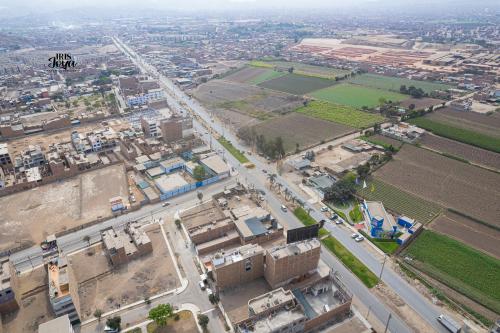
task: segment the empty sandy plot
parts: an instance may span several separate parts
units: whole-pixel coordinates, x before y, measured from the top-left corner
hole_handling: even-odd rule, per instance
[[[18,284],[19,288],[15,291],[19,300],[19,310],[7,315],[2,316],[2,324],[3,332],[28,333],[34,333],[38,332],[38,325],[54,318],[48,295],[48,279],[45,267],[40,267],[28,273],[23,274],[18,277]]]
[[[195,97],[208,108],[217,113],[221,113],[223,117],[228,118],[229,121],[243,125],[245,119],[239,119],[241,115],[260,120],[264,120],[269,119],[279,114],[290,112],[294,110],[302,104],[302,98],[295,96],[277,92],[251,85],[223,80],[212,80],[198,87],[194,92]],[[233,118],[230,113],[234,114]]]
[[[155,226],[151,231],[147,232],[153,244],[153,253],[137,258],[122,266],[115,268],[110,264],[104,250],[99,246],[69,257],[71,266],[79,285],[78,288],[81,316],[83,320],[90,318],[97,307],[106,312],[160,293],[177,287],[181,284],[176,274],[175,269],[159,227]]]
[[[282,137],[284,144],[285,152],[293,152],[296,148],[296,144],[299,144],[299,149],[304,149],[308,147],[340,137],[352,132],[352,128],[336,123],[314,118],[297,113],[293,113],[285,116],[277,118],[267,121],[255,126],[257,133],[265,136],[267,140],[273,140],[277,137]]]
[[[423,149],[408,145],[404,145],[398,153],[394,155],[394,159],[376,172],[376,176],[386,182],[411,193],[444,206],[449,207],[490,224],[500,226],[500,207],[498,203],[500,196],[500,175]]]
[[[231,321],[234,323],[248,318],[248,300],[249,300],[272,290],[264,278],[260,278],[258,279],[239,287],[234,288],[220,293],[220,298],[223,306]]]
[[[268,71],[270,71],[269,70],[265,68],[249,67],[244,67],[238,71],[229,75],[224,78],[227,80],[243,83],[247,82]]]
[[[94,220],[99,217],[111,217],[111,210],[109,204],[109,199],[115,196],[121,196],[126,199],[128,192],[125,172],[122,164],[116,165],[85,173],[72,178],[38,187],[25,191],[20,192],[0,198],[0,251],[17,246],[21,243],[39,243],[48,235],[66,230]]]

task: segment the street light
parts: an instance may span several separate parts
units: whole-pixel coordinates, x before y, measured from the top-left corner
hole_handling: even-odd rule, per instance
[[[379,280],[383,279],[382,278],[382,276],[384,269],[387,257],[386,253],[385,255],[384,253],[384,259],[381,270],[379,276]]]

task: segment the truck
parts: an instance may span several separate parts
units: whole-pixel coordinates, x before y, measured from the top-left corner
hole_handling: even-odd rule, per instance
[[[453,333],[457,333],[461,332],[461,327],[452,319],[449,316],[442,314],[438,316],[437,319],[447,330]]]

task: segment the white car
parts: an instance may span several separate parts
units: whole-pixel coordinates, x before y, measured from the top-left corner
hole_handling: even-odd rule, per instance
[[[355,233],[354,232],[351,236],[351,238],[355,239],[360,236],[359,234]]]
[[[201,290],[205,290],[206,288],[204,281],[199,281],[199,282],[198,284]]]
[[[209,288],[207,288],[206,291],[209,296],[213,294],[213,291]]]
[[[336,220],[335,224],[339,225],[343,223],[343,220],[339,218],[339,219]]]
[[[328,211],[328,207],[324,206],[323,207],[322,206],[320,210],[322,211],[320,212],[327,212]]]
[[[364,240],[364,237],[363,236],[359,236],[355,238],[356,243],[357,242],[360,242]]]
[[[281,205],[281,209],[283,212],[287,212],[287,207],[285,205]]]

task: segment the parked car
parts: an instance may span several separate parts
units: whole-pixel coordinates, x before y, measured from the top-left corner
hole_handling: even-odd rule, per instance
[[[355,233],[354,232],[351,236],[351,238],[355,239],[356,238],[360,236],[359,234]]]
[[[168,202],[164,202],[162,205],[162,207],[165,207],[170,205],[170,203]]]
[[[320,210],[322,211],[320,212],[327,212],[328,211],[328,207],[324,206],[323,207],[322,206]]]
[[[201,290],[205,290],[206,289],[206,285],[205,285],[204,281],[199,281],[199,282],[198,284]]]
[[[330,218],[331,221],[332,219],[332,221],[337,219],[338,217],[338,215],[336,214],[332,214]]]
[[[360,235],[361,236],[356,237],[355,240],[356,242],[360,242],[364,240],[364,237]]]
[[[267,173],[267,170],[263,169],[262,170],[263,173]]]
[[[283,212],[287,212],[287,207],[285,205],[281,205],[281,209]]]
[[[206,291],[208,295],[209,296],[213,294],[213,291],[209,288],[207,288]]]
[[[343,220],[341,219],[337,219],[337,221],[335,223],[338,225],[343,223]]]
[[[109,327],[109,326],[106,325],[104,329],[104,332],[107,333],[117,333],[119,332],[118,329],[114,329]]]

